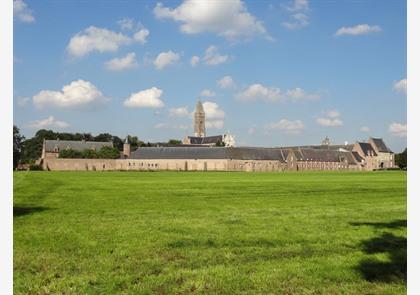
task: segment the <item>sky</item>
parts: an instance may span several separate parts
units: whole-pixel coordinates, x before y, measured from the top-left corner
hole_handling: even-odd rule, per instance
[[[172,1],[14,1],[14,123],[27,138],[42,128],[63,132],[88,132],[94,134],[106,132],[123,137],[129,134],[151,142],[182,138],[193,133],[192,113],[198,99],[202,100],[206,114],[207,136],[231,132],[238,146],[281,146],[319,144],[327,135],[335,145],[366,140],[370,137],[382,137],[394,152],[401,152],[406,146],[407,32],[406,1],[289,0],[283,1],[210,1],[194,0]]]

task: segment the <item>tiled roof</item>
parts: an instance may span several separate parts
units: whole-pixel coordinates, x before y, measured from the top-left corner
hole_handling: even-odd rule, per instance
[[[285,161],[285,151],[278,148],[269,148],[239,147],[235,148],[231,147],[227,148],[228,147],[141,147],[131,154],[130,158],[137,159],[226,159],[249,160],[268,160]]]
[[[370,152],[374,155],[372,156],[377,156],[377,155],[371,144],[362,142],[357,143],[359,144],[364,154],[363,156],[368,156]]]
[[[356,163],[350,152],[346,152],[335,150],[324,149],[304,148],[298,148],[293,150],[295,154],[298,161],[302,161],[331,162],[342,162],[346,161],[350,164],[356,164]]]
[[[357,162],[362,162],[363,158],[360,156],[358,152],[353,151],[352,153],[354,157]]]
[[[370,139],[374,144],[377,148],[379,152],[391,152],[391,150],[387,147],[382,138],[370,138]]]
[[[103,142],[83,141],[79,141],[57,140],[45,140],[46,153],[47,152],[54,152],[57,147],[60,150],[67,149],[71,149],[79,151],[82,151],[86,149],[93,149],[98,151],[99,150],[104,146],[114,147],[112,142]]]
[[[218,142],[222,142],[223,138],[223,136],[221,135],[216,135],[218,136],[199,137],[195,137],[189,136],[190,142],[192,144],[215,144]]]

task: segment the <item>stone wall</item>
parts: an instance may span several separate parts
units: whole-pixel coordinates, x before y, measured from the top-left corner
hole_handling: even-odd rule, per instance
[[[154,160],[130,159],[74,159],[52,158],[47,158],[43,160],[43,166],[45,170],[58,171],[151,171],[158,170],[181,171],[234,171],[257,172],[279,172],[289,170],[295,171],[316,170],[356,170],[360,168],[356,165],[349,165],[344,163],[334,162],[304,162],[300,161],[293,163],[293,165],[279,161],[265,160],[241,160],[219,159],[204,160],[184,159],[158,159]]]

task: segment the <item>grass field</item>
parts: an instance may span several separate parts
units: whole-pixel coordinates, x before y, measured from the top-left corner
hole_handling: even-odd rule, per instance
[[[399,172],[252,173],[89,172],[19,172],[14,174],[14,294],[302,294],[404,294],[406,290],[406,173]]]

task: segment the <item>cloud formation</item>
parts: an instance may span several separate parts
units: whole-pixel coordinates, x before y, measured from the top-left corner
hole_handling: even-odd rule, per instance
[[[189,113],[187,107],[179,107],[177,108],[173,108],[169,109],[169,115],[172,117],[188,117],[189,115]]]
[[[326,112],[326,117],[320,117],[316,119],[316,121],[319,125],[329,127],[335,127],[342,126],[343,124],[343,122],[341,118],[340,119],[341,114],[336,110],[331,110]]]
[[[402,93],[407,94],[407,79],[402,79],[402,80],[395,82],[393,86],[394,91]]]
[[[366,24],[361,24],[351,27],[342,27],[336,31],[335,36],[350,35],[355,36],[360,35],[364,35],[372,33],[380,32],[381,28],[377,25],[373,25],[373,26]]]
[[[188,126],[184,125],[180,125],[165,123],[159,123],[153,126],[155,127],[153,128],[158,129],[176,129],[187,130],[188,128]]]
[[[406,137],[407,135],[407,124],[403,124],[394,122],[389,125],[389,131],[393,136],[400,137]]]
[[[268,130],[278,130],[288,134],[297,134],[301,132],[304,128],[305,127],[302,121],[301,120],[297,120],[293,121],[286,119],[281,119],[280,121],[272,123],[265,125],[265,129]]]
[[[81,108],[86,109],[90,109],[102,105],[108,101],[103,95],[91,82],[82,80],[76,80],[67,85],[63,86],[62,90],[60,91],[42,90],[32,98],[34,106],[38,108],[53,107],[67,109]]]
[[[130,52],[132,53],[128,53],[125,57],[119,58],[115,58],[105,62],[105,66],[108,70],[115,71],[120,71],[134,68],[138,66],[138,64],[135,57],[136,57],[135,52]]]
[[[236,97],[238,100],[245,101],[259,101],[272,102],[285,101],[289,100],[294,102],[316,100],[320,98],[320,96],[315,94],[310,94],[306,93],[303,89],[299,88],[290,89],[285,92],[281,92],[280,88],[272,87],[267,87],[261,84],[257,83],[251,85],[243,91],[237,94]]]
[[[166,51],[168,52],[161,52],[156,58],[153,63],[154,63],[156,69],[161,70],[170,65],[177,63],[180,59],[180,55],[171,51]]]
[[[224,122],[225,112],[221,109],[217,103],[209,101],[205,101],[203,104],[203,108],[205,112],[206,116],[206,128],[213,129],[219,129],[223,128],[224,124]]]
[[[194,67],[198,65],[200,61],[200,57],[198,56],[192,56],[190,60],[190,63],[192,67]]]
[[[164,104],[162,100],[161,101],[161,96],[164,92],[160,89],[155,87],[152,87],[152,88],[140,91],[136,93],[132,93],[129,98],[126,99],[123,104],[127,107],[134,108],[160,108],[164,106]]]
[[[217,83],[219,86],[219,87],[223,89],[232,88],[235,86],[233,78],[230,76],[224,76],[224,77],[217,81]]]
[[[211,46],[206,49],[205,54],[203,58],[204,62],[208,65],[216,65],[227,62],[229,58],[229,56],[227,55],[223,55],[219,54],[218,49],[216,46]]]
[[[309,23],[309,17],[307,13],[309,10],[309,1],[307,0],[293,0],[287,7],[286,5],[286,10],[289,11],[291,20],[286,22],[283,22],[282,25],[283,26],[289,29],[297,29],[302,28],[308,25]]]
[[[58,120],[53,117],[55,116],[49,116],[48,118],[41,120],[36,120],[31,122],[26,125],[26,127],[33,129],[40,129],[50,127],[57,128],[61,129],[66,128],[70,126],[69,124],[63,121]]]
[[[363,132],[370,132],[370,128],[366,126],[364,126],[360,128],[360,131]]]
[[[15,19],[25,23],[30,23],[35,22],[35,18],[33,15],[33,11],[29,9],[26,3],[22,0],[14,0],[13,3],[13,12]]]
[[[94,51],[102,53],[107,52],[115,52],[122,46],[132,44],[133,42],[137,42],[144,44],[149,33],[148,29],[143,29],[133,34],[133,37],[107,29],[91,26],[78,33],[71,38],[67,47],[67,50],[70,55],[74,57],[82,57]]]
[[[157,19],[169,19],[181,23],[180,29],[182,33],[191,34],[206,32],[214,33],[227,39],[232,40],[243,38],[249,38],[256,35],[263,35],[267,36],[266,30],[262,22],[256,19],[253,15],[248,12],[244,3],[240,0],[218,1],[184,0],[179,6],[173,9],[166,7],[160,2],[154,7],[154,14]]]
[[[205,89],[201,91],[200,96],[205,97],[212,97],[216,95],[216,93],[208,89]]]

